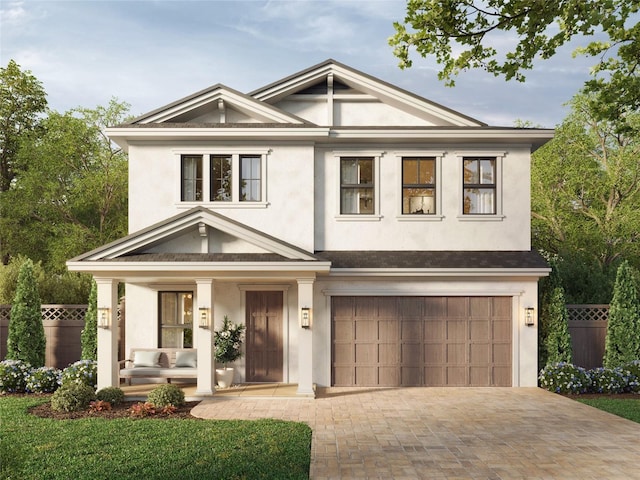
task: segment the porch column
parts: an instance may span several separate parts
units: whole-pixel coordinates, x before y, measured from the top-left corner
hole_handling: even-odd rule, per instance
[[[209,278],[207,279],[196,279],[196,292],[197,308],[194,308],[194,329],[197,330],[194,340],[197,351],[197,382],[196,395],[213,395],[215,392],[215,361],[213,352],[214,306],[214,294],[213,279]],[[208,314],[208,327],[205,328],[201,326],[201,316],[203,313],[202,308],[207,316]]]
[[[95,278],[97,286],[97,313],[98,317],[97,340],[97,390],[107,387],[112,386],[119,386],[118,348],[119,328],[117,319],[118,297],[118,284],[117,280],[109,278]]]
[[[300,325],[300,319],[302,308],[309,309],[313,316],[313,289],[315,278],[297,278],[298,290],[298,326],[299,330],[298,335],[298,384],[297,395],[314,396],[313,383],[313,318],[309,328],[302,328]]]

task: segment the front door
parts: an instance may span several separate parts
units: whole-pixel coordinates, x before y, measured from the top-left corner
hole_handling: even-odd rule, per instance
[[[283,293],[279,291],[246,291],[246,325],[247,329],[246,358],[246,376],[248,382],[283,382]]]

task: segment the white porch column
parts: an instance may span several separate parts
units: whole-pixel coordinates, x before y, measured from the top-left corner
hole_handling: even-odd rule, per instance
[[[198,366],[196,395],[213,395],[215,392],[215,361],[213,352],[214,308],[214,294],[213,279],[196,279],[196,294],[197,306],[194,317],[195,343],[197,350],[197,364]],[[208,316],[209,328],[203,328],[200,326],[201,308],[205,308]]]
[[[299,330],[298,335],[298,385],[297,394],[307,396],[314,395],[313,384],[313,318],[310,328],[302,328],[298,326]],[[301,308],[309,308],[313,317],[313,287],[315,278],[297,278],[298,288],[298,325],[300,325]]]
[[[99,390],[105,387],[114,386],[119,386],[118,344],[119,332],[119,328],[117,320],[118,296],[118,281],[110,278],[95,278],[97,286],[97,292],[98,326],[101,321],[100,317],[104,314],[108,322],[107,328],[97,328],[97,389]]]

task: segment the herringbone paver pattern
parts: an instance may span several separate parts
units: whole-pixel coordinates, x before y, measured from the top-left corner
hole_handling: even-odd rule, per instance
[[[313,428],[310,477],[314,479],[362,478],[399,479],[599,479],[640,479],[640,425],[536,388],[416,388],[382,389],[330,388],[320,389],[317,399],[215,397],[205,400],[193,410],[193,415],[204,418],[229,419],[274,418],[306,422]]]

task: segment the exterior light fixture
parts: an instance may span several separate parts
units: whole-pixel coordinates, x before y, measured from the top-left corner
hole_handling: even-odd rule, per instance
[[[533,326],[534,324],[534,308],[532,307],[526,307],[525,310],[525,325],[528,326]]]
[[[308,307],[303,307],[302,309],[301,307],[300,318],[300,326],[305,329],[309,329],[311,325],[311,321],[312,315],[311,309]]]
[[[200,328],[207,329],[211,328],[210,327],[210,309],[206,307],[199,307],[199,324]]]
[[[104,329],[108,329],[110,325],[110,319],[111,315],[110,308],[102,307],[97,309],[97,327]]]

